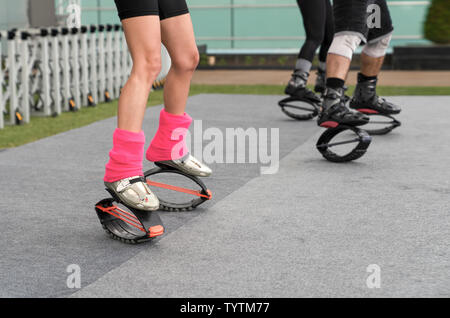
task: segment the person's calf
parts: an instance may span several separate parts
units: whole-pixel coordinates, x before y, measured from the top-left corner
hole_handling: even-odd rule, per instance
[[[346,78],[350,67],[351,61],[351,60],[343,56],[338,55],[330,53],[327,58],[326,73],[326,77],[329,78],[337,78],[341,79],[345,81]]]
[[[381,70],[382,66],[384,62],[384,56],[380,57],[373,57],[369,56],[363,52],[361,55],[361,69],[360,73],[367,77],[377,77]]]
[[[389,34],[384,36],[377,39],[371,41],[366,44],[363,49],[361,55],[361,73],[367,76],[373,77],[378,75],[382,67],[386,53],[393,35]]]

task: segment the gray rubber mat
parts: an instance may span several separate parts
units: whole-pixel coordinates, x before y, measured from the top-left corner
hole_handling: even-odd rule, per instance
[[[315,149],[315,142],[322,131],[312,122],[297,122],[286,119],[276,105],[278,96],[200,95],[189,99],[189,112],[195,119],[203,119],[203,127],[234,128],[280,127],[280,169],[276,175],[261,175],[257,164],[212,164],[215,174],[207,183],[214,193],[214,200],[193,213],[161,214],[169,232],[155,243],[130,246],[109,239],[102,231],[92,206],[105,196],[101,181],[116,119],[108,120],[0,153],[2,222],[0,271],[1,297],[27,296],[124,297],[379,297],[450,297],[450,198],[449,139],[450,97],[391,97],[392,101],[402,104],[405,110],[399,117],[404,125],[390,135],[375,137],[367,154],[357,162],[336,164],[325,161]],[[82,289],[73,294],[66,284],[66,267],[71,264],[80,265]],[[149,139],[156,130],[155,119],[160,107],[147,110],[145,131]],[[374,266],[380,269],[380,288],[368,288],[367,281],[371,274],[366,271]]]
[[[279,174],[256,177],[208,209],[208,212],[169,235],[151,249],[145,250],[76,294],[80,297],[112,296],[185,297],[417,297],[450,297],[450,198],[449,139],[450,97],[397,97],[390,100],[404,104],[403,127],[389,135],[375,138],[368,154],[359,161],[346,164],[334,164],[324,161],[313,149],[319,132],[282,159]],[[376,280],[372,281],[373,274],[377,274]]]
[[[102,230],[94,210],[95,203],[108,196],[104,190],[102,179],[112,141],[112,135],[117,119],[112,118],[82,128],[70,131],[0,153],[0,195],[0,210],[2,214],[0,273],[1,297],[38,297],[67,296],[75,291],[67,288],[67,265],[78,264],[82,270],[82,286],[87,286],[141,252],[153,250],[159,243],[130,246],[111,240]],[[203,130],[214,126],[224,132],[228,128],[280,128],[280,157],[284,157],[318,131],[314,122],[300,123],[287,119],[280,111],[277,103],[279,96],[265,96],[199,95],[189,99],[188,112],[196,120],[202,119]],[[194,212],[161,214],[168,233],[162,239],[196,217],[206,215],[213,206],[260,174],[259,164],[211,164],[215,175],[206,181],[215,198]],[[144,127],[148,145],[156,130],[160,107],[154,107],[147,110]],[[152,164],[148,163],[144,166],[150,168]]]

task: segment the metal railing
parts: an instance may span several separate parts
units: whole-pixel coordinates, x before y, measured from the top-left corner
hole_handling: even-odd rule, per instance
[[[73,28],[29,29],[0,31],[0,36],[4,41],[6,55],[1,55],[0,64],[0,130],[7,124],[13,125],[30,122],[30,116],[56,116],[65,111],[75,111],[86,106],[93,106],[98,102],[108,102],[118,97],[121,89],[127,80],[132,66],[132,62],[124,36],[120,25],[94,25],[89,27]],[[169,70],[171,62],[166,49],[162,47],[162,60],[163,68],[156,81],[155,87],[160,86]],[[2,45],[0,40],[0,51]]]

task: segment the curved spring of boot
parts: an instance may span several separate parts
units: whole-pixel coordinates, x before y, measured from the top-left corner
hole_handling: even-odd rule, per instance
[[[324,158],[330,161],[339,163],[352,161],[361,158],[366,152],[372,140],[372,138],[366,131],[356,127],[341,125],[336,127],[327,129],[320,137],[316,146],[318,150]],[[356,146],[349,152],[344,155],[341,155],[331,150],[335,147],[349,144],[356,144]],[[354,138],[350,138],[342,141],[332,142],[333,139],[338,135],[349,130],[353,132],[355,136]]]
[[[383,114],[373,110],[369,109],[356,109],[360,112],[365,114],[369,116],[370,120],[368,125],[379,125],[381,128],[375,128],[364,129],[371,135],[384,135],[389,133],[396,128],[401,126],[401,122],[392,116],[387,114]],[[389,119],[387,120],[382,120],[376,119],[380,117]]]
[[[295,97],[287,97],[279,102],[279,107],[280,105],[282,111],[288,116],[292,118],[300,121],[311,120],[319,114],[319,107],[321,106],[312,101],[308,99],[303,99]],[[305,105],[295,105],[294,102],[299,102],[307,104]]]
[[[160,209],[172,212],[177,212],[190,211],[212,198],[212,195],[204,183],[197,177],[185,173],[169,166],[159,166],[145,172],[144,176],[148,185],[152,187],[156,187],[181,193],[192,195],[194,198],[188,201],[180,203],[174,203],[159,197],[160,205]],[[159,182],[154,181],[151,177],[163,173],[168,173],[180,175],[189,179],[199,186],[200,190],[194,190],[180,187]]]
[[[103,228],[107,233],[112,238],[128,244],[137,244],[151,240],[163,234],[164,232],[164,228],[157,212],[142,211],[130,208],[128,211],[114,204],[114,202],[121,203],[114,198],[108,198],[102,200],[96,204],[95,209]]]

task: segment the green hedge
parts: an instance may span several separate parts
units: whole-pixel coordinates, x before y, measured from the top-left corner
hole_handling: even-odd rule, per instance
[[[430,5],[428,11],[426,19],[424,26],[424,36],[429,40],[435,43],[440,44],[450,44],[450,0],[432,0]]]

